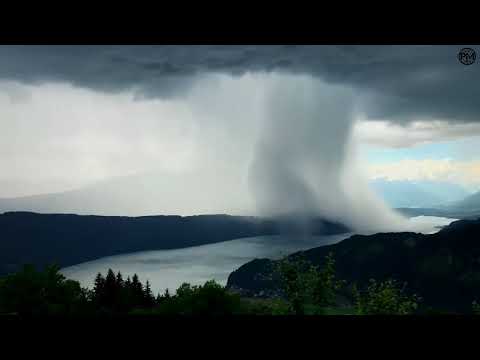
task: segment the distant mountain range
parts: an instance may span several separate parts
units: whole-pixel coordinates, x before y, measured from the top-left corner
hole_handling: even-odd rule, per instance
[[[461,209],[473,211],[479,211],[480,213],[480,192],[477,192],[465,198],[464,199],[453,204],[452,207],[457,209]]]
[[[387,204],[395,208],[417,207],[424,208],[436,208],[440,206],[445,206],[461,200],[471,195],[466,189],[459,185],[446,182],[430,181],[393,181],[382,179],[378,179],[370,182],[371,187],[380,197],[384,199]]]
[[[453,202],[447,205],[440,205],[435,208],[419,208],[415,207],[397,208],[395,209],[406,216],[421,216],[419,215],[445,217],[457,219],[475,219],[480,218],[480,192],[477,192],[459,201]]]
[[[23,264],[32,264],[41,267],[54,262],[63,267],[102,257],[138,251],[181,248],[218,242],[245,237],[280,234],[280,232],[297,231],[296,224],[285,219],[281,220],[262,219],[253,217],[231,216],[226,215],[174,216],[119,217],[113,216],[86,216],[63,214],[40,214],[25,212],[9,212],[0,215],[0,275],[18,270]],[[343,225],[313,218],[308,225],[312,234],[337,234],[351,231]]]
[[[475,219],[480,217],[480,192],[472,194],[461,186],[447,182],[429,181],[391,181],[383,179],[377,179],[370,183],[372,189],[392,207],[401,213],[407,216],[421,216],[419,215],[445,217],[459,219]]]
[[[480,219],[456,221],[435,234],[427,235],[416,233],[383,233],[367,236],[355,235],[334,245],[322,246],[290,255],[291,259],[301,255],[316,265],[322,265],[327,254],[332,251],[335,257],[338,276],[351,284],[355,282],[362,288],[370,279],[383,280],[389,278],[407,282],[410,289],[423,297],[423,305],[454,311],[469,311],[473,300],[480,300]],[[271,272],[273,261],[268,259],[255,259],[231,273],[226,286],[247,296],[268,296],[277,292],[278,284]]]

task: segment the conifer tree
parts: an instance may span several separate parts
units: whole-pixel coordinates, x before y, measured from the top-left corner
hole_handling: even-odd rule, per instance
[[[142,305],[144,296],[143,287],[139,279],[137,274],[134,274],[132,278],[132,297],[133,305],[135,306]]]
[[[117,287],[119,288],[123,288],[124,284],[124,281],[122,275],[119,270],[119,272],[117,274],[116,279]]]
[[[105,279],[102,275],[101,273],[98,273],[95,279],[93,291],[93,297],[96,302],[100,304],[103,304],[104,290],[105,283]]]
[[[147,279],[144,291],[144,300],[145,306],[150,307],[154,305],[155,298],[154,297],[152,293],[150,284],[148,280]]]
[[[112,308],[115,304],[118,293],[117,282],[116,277],[112,269],[108,269],[107,275],[105,279],[104,293],[105,299],[105,305],[110,308]]]
[[[133,307],[134,298],[133,300],[133,287],[132,282],[129,275],[127,278],[124,283],[123,291],[123,295],[124,299],[123,300],[128,311],[129,310]]]

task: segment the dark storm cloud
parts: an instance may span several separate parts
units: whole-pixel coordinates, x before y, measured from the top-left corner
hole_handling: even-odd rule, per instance
[[[18,80],[26,82],[49,81],[67,81],[77,85],[103,91],[120,91],[132,88],[147,96],[175,96],[183,94],[205,72],[222,72],[238,75],[250,71],[278,71],[313,74],[329,82],[353,85],[360,90],[361,102],[368,116],[406,121],[412,116],[464,121],[475,121],[479,119],[480,104],[477,100],[480,77],[478,64],[467,66],[460,64],[456,57],[461,46],[289,46],[0,46],[0,78]]]

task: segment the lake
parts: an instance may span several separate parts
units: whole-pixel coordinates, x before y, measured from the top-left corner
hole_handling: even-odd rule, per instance
[[[225,285],[229,274],[242,265],[256,258],[271,258],[275,259],[294,252],[324,245],[334,244],[352,235],[351,233],[337,235],[323,236],[264,236],[236,239],[218,243],[173,250],[160,250],[139,252],[106,257],[68,267],[60,270],[66,277],[79,281],[83,286],[92,288],[95,276],[99,272],[105,275],[108,269],[121,272],[125,278],[137,273],[142,282],[149,280],[153,293],[163,292],[167,287],[172,294],[184,281],[194,285],[202,284],[208,280],[214,279],[221,284]],[[456,219],[427,216],[418,216],[410,219],[422,233],[432,233],[438,231],[440,227],[445,226]]]

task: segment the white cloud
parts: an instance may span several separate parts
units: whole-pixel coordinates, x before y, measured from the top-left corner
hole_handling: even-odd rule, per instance
[[[450,159],[424,159],[420,160],[408,159],[388,163],[368,165],[368,174],[371,179],[384,178],[388,180],[402,180],[417,181],[422,180],[445,181],[464,185],[466,187],[474,190],[480,188],[480,160],[464,161],[454,161]]]
[[[280,134],[287,140],[280,143],[280,162],[292,162],[292,168],[308,163],[311,173],[305,174],[326,198],[337,204],[339,214],[345,215],[345,207],[355,215],[365,213],[365,204],[369,202],[377,206],[378,212],[387,213],[383,204],[359,190],[368,188],[356,178],[357,169],[347,169],[354,184],[341,184],[345,189],[346,203],[356,203],[359,207],[341,206],[331,187],[320,180],[340,166],[358,162],[348,158],[350,150],[338,148],[350,143],[350,117],[344,116],[344,123],[334,122],[331,113],[337,110],[332,101],[322,107],[321,100],[329,99],[329,93],[302,91],[293,94],[287,102],[285,96],[275,96],[273,103],[265,102],[264,96],[276,82],[267,80],[279,74],[249,74],[239,77],[212,74],[193,85],[184,97],[171,99],[137,98],[133,92],[107,93],[80,88],[64,83],[50,83],[30,85],[8,82],[0,83],[0,198],[67,190],[114,177],[151,172],[160,176],[158,197],[147,192],[119,191],[121,197],[136,202],[140,210],[148,200],[156,214],[169,212],[168,201],[176,207],[181,198],[181,212],[231,212],[232,208],[249,214],[252,206],[247,179],[262,128],[269,131],[273,142],[277,142]],[[354,133],[359,141],[387,147],[404,147],[437,140],[480,134],[480,127],[473,124],[452,125],[438,122],[419,122],[403,127],[380,122],[357,122]],[[478,165],[463,166],[445,159],[446,163],[395,163],[368,168],[376,176],[395,178],[443,178],[456,175],[460,182],[480,178]],[[293,91],[290,75],[276,78],[288,92]],[[270,126],[265,129],[265,109],[275,110]],[[319,158],[330,165],[326,172]],[[288,157],[297,147],[297,157]],[[143,190],[141,180],[135,183]],[[137,194],[145,197],[140,201]]]
[[[354,130],[354,134],[360,142],[371,145],[384,148],[407,148],[439,141],[447,141],[462,138],[476,136],[480,135],[480,123],[449,123],[444,121],[424,120],[416,121],[405,125],[401,125],[384,121],[361,120],[356,123]]]
[[[179,170],[187,166],[191,160],[196,132],[196,125],[188,108],[184,103],[156,100],[134,101],[132,94],[127,93],[111,95],[73,87],[67,84],[46,84],[38,86],[29,86],[7,83],[0,83],[0,130],[1,134],[0,151],[0,180],[5,183],[15,181],[39,184],[40,191],[60,191],[110,177],[142,172],[154,168],[169,171]],[[46,182],[53,184],[50,188],[40,186]]]
[[[11,86],[0,89],[0,129],[5,140],[0,145],[0,153],[11,155],[0,157],[1,181],[8,186],[3,191],[11,196],[11,178],[52,184],[64,182],[74,185],[107,179],[102,184],[66,196],[38,197],[19,202],[25,211],[32,208],[31,202],[43,202],[49,212],[118,213],[131,215],[216,213],[271,214],[301,210],[311,203],[306,212],[342,222],[357,229],[392,229],[404,224],[403,219],[392,211],[361,181],[349,149],[353,104],[352,89],[323,82],[311,76],[260,73],[234,77],[226,75],[212,74],[193,85],[184,97],[167,100],[135,97],[133,92],[110,94],[74,87],[68,84],[16,85],[16,102],[11,102]],[[140,174],[118,181],[108,179],[129,174]],[[30,96],[18,96],[18,89],[24,89]],[[261,203],[266,198],[267,207]]]
[[[248,74],[237,78],[224,75],[212,75],[204,79],[201,87],[193,86],[185,97],[176,99],[138,98],[133,91],[113,94],[79,88],[66,83],[50,83],[27,85],[14,82],[0,82],[0,197],[12,197],[65,191],[110,178],[154,171],[165,175],[196,171],[202,168],[204,172],[216,172],[219,179],[246,173],[246,160],[253,149],[255,140],[255,129],[260,122],[258,118],[258,81]]]

